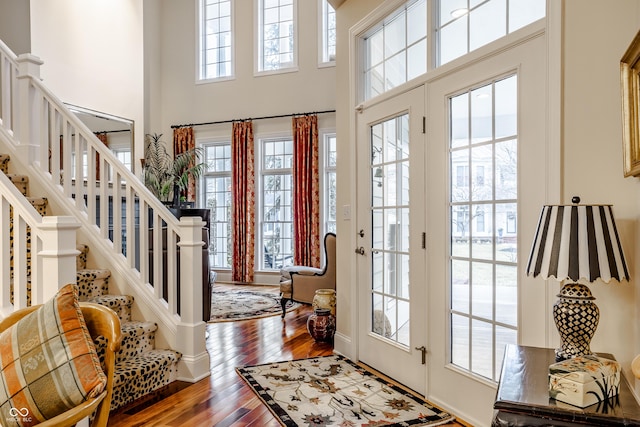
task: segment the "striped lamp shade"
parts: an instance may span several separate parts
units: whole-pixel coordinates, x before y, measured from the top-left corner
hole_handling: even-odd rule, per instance
[[[554,276],[559,282],[569,278],[575,281],[582,279],[592,282],[599,278],[608,283],[612,278],[620,281],[624,279],[629,280],[629,273],[610,205],[547,205],[543,207],[527,267],[527,275],[541,276],[545,279]]]

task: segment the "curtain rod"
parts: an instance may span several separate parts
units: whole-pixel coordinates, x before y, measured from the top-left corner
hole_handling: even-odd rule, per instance
[[[92,132],[95,134],[106,133],[114,133],[127,132],[131,132],[131,130],[129,129],[123,129],[119,130],[110,130],[100,131],[96,131]]]
[[[238,119],[227,120],[198,123],[187,124],[177,125],[172,125],[171,128],[173,129],[185,127],[190,127],[208,125],[220,124],[237,122],[246,121],[280,118],[298,116],[312,115],[317,114],[332,113],[336,112],[335,108],[334,110],[328,110],[312,112],[304,113],[298,113],[278,115],[258,117],[254,118]]]

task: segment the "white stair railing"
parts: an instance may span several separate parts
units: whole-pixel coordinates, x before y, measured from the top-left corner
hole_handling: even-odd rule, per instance
[[[4,317],[15,310],[44,302],[49,299],[65,284],[75,282],[75,271],[77,251],[75,245],[76,231],[81,225],[72,217],[64,217],[58,216],[42,217],[15,186],[4,173],[0,173],[0,315]]]
[[[205,325],[202,321],[202,228],[204,224],[199,218],[183,218],[179,221],[115,156],[40,80],[39,69],[42,62],[31,54],[13,57],[4,44],[0,44],[1,75],[0,80],[0,117],[5,133],[13,136],[16,150],[25,164],[30,165],[47,191],[47,196],[53,198],[80,222],[84,230],[96,236],[91,246],[125,277],[123,287],[133,294],[144,313],[152,312],[159,327],[159,332],[173,348],[184,355],[179,367],[179,378],[187,381],[199,379],[209,374],[209,361],[204,343]]]

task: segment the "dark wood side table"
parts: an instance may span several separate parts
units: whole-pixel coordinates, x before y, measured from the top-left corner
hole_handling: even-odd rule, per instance
[[[512,345],[508,345],[505,352],[501,376],[494,405],[493,426],[574,426],[578,425],[609,426],[619,425],[630,426],[640,426],[640,406],[631,391],[626,378],[622,374],[619,394],[600,404],[595,404],[585,408],[580,408],[549,398],[548,387],[548,367],[555,362],[555,355],[552,349]],[[600,353],[599,356],[614,360],[611,354]]]

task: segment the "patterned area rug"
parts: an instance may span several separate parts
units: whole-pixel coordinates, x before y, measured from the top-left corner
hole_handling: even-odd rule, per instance
[[[210,322],[220,322],[242,320],[271,316],[282,313],[280,299],[279,295],[267,292],[247,291],[218,291],[214,290],[212,293],[211,317]],[[299,307],[301,304],[289,301],[287,305],[287,311],[293,310]]]
[[[285,427],[308,426],[318,427],[331,426],[350,427],[397,426],[434,426],[444,424],[455,420],[453,416],[406,392],[356,365],[341,355],[330,356],[238,368],[236,370]]]

